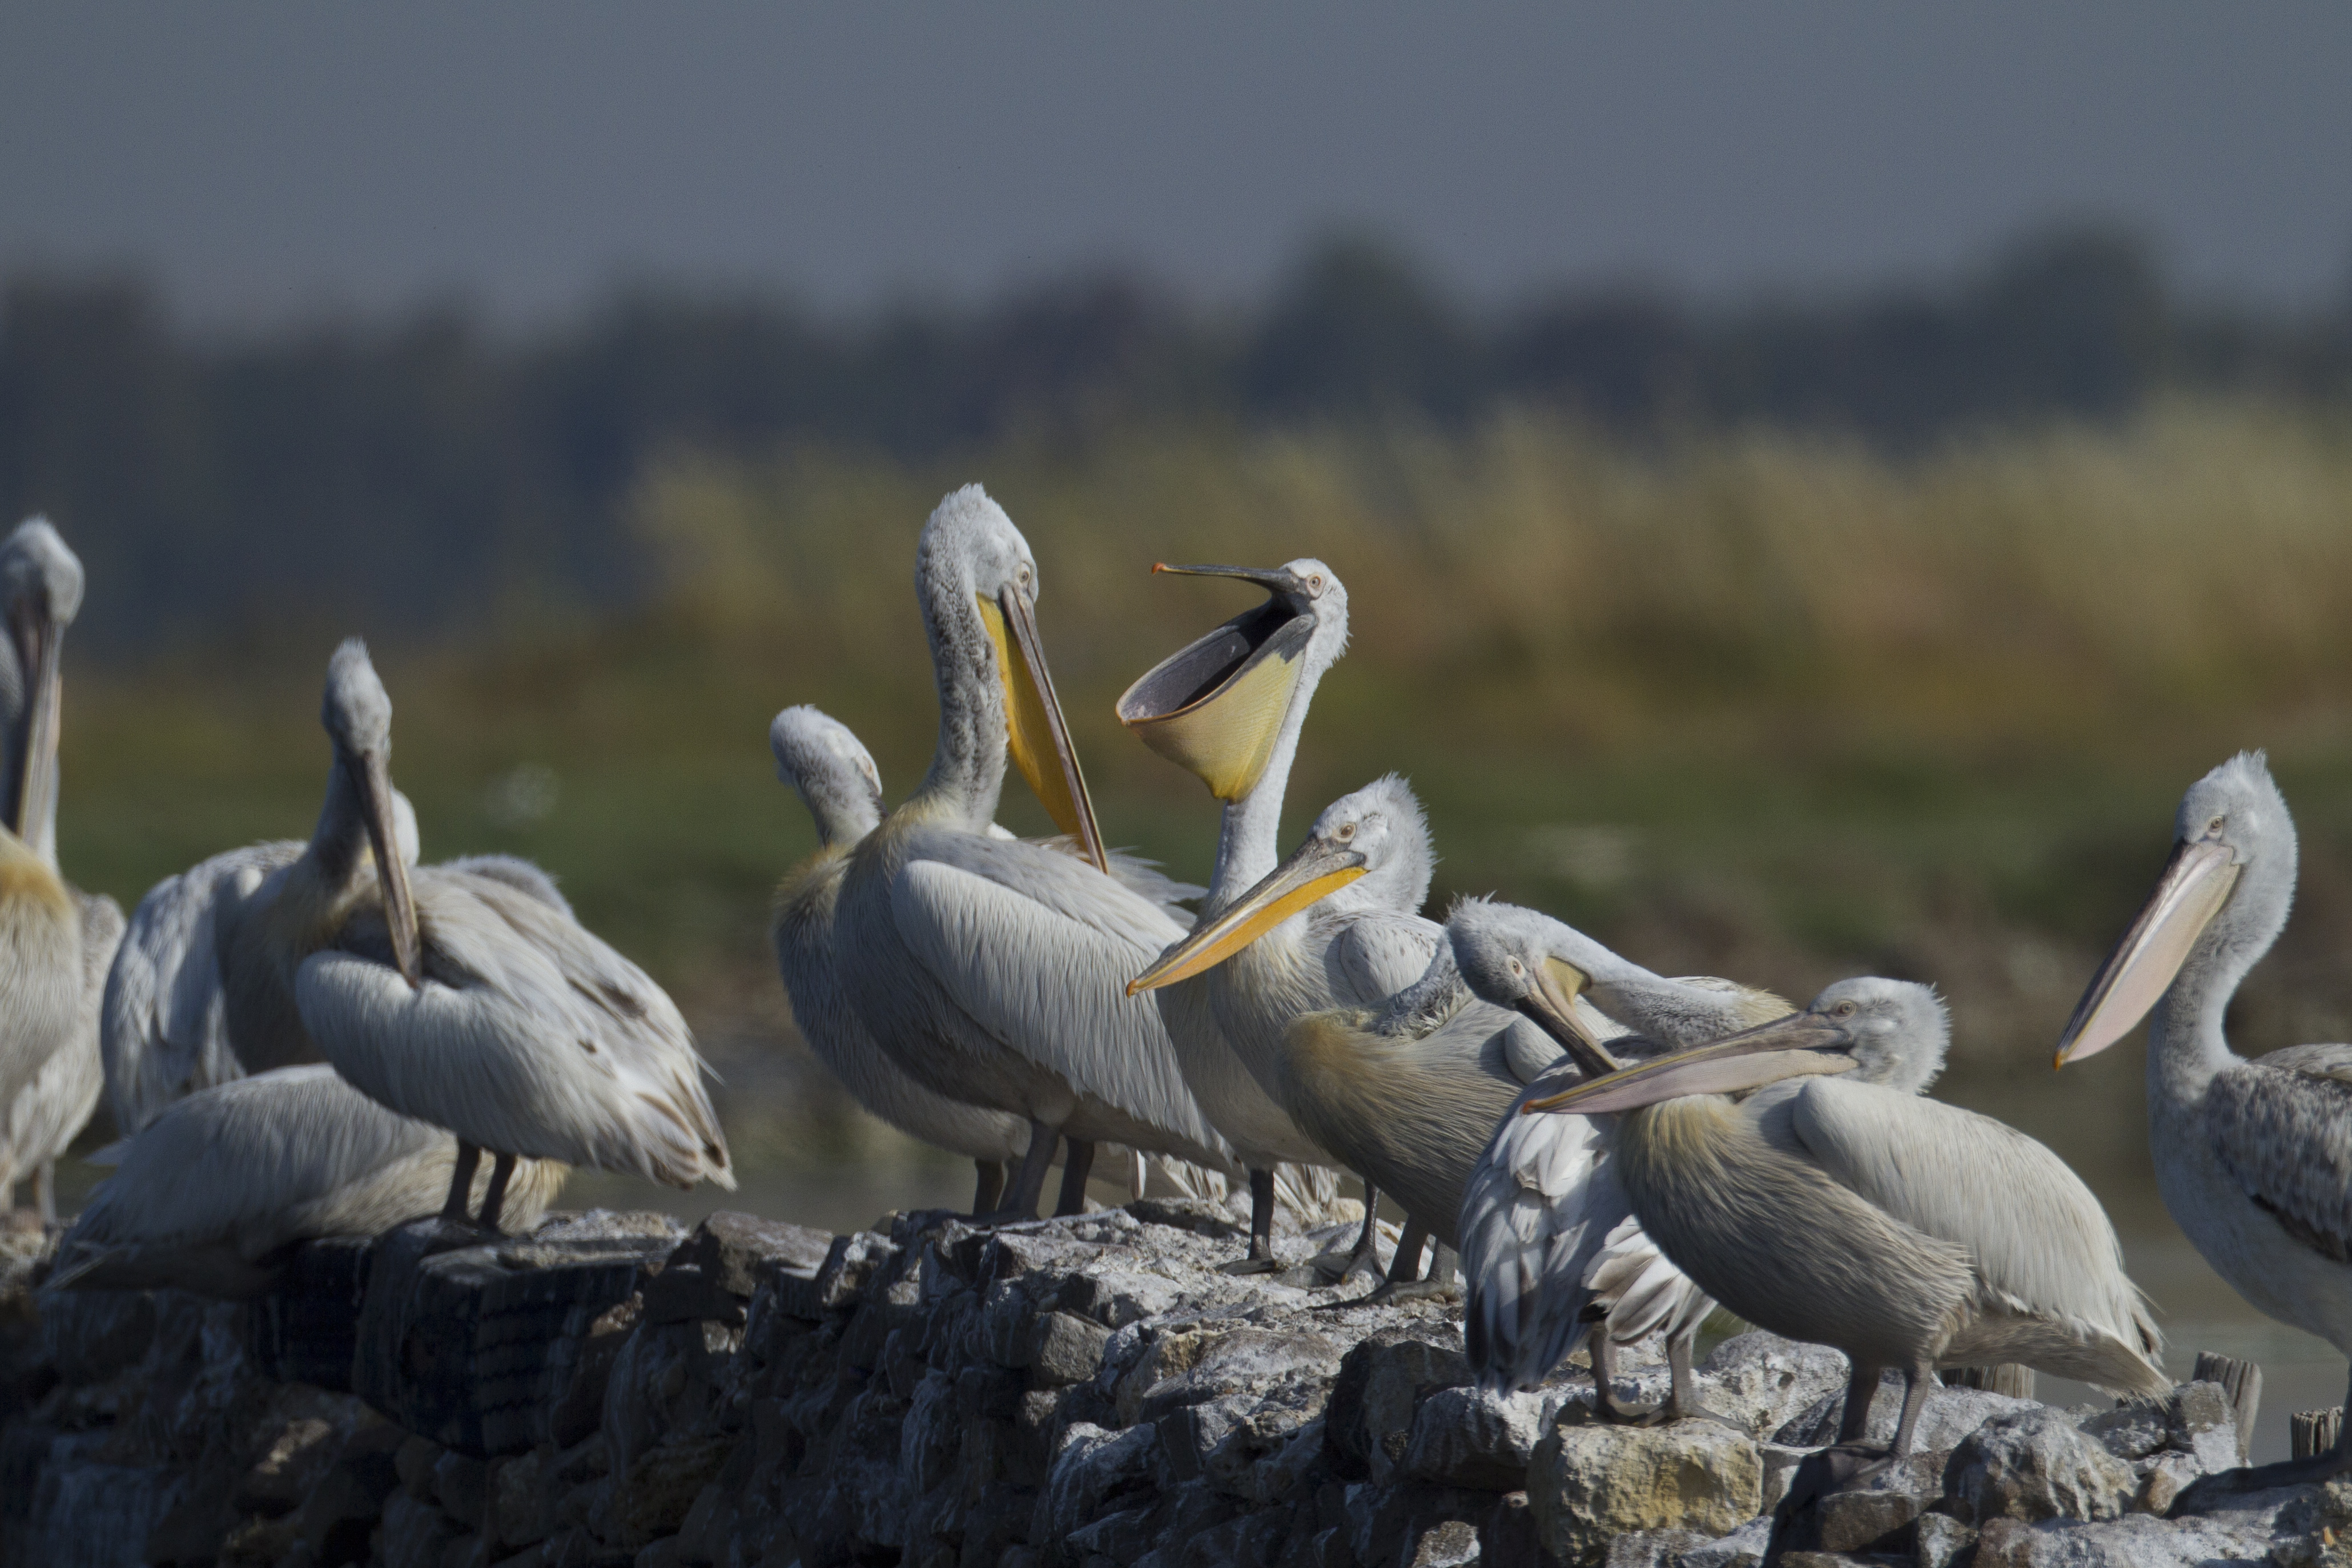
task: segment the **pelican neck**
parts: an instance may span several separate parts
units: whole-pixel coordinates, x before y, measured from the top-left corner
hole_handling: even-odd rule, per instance
[[[352,761],[338,746],[322,809],[306,855],[331,884],[345,885],[355,879],[360,867],[371,853],[362,797],[352,777]]]
[[[2238,1059],[2226,1040],[2225,1016],[2228,1005],[2249,970],[2266,953],[2273,939],[2250,943],[2234,941],[2251,913],[2247,896],[2256,889],[2242,884],[2193,946],[2172,982],[2153,1009],[2148,1030],[2147,1084],[2152,1107],[2162,1101],[2184,1107],[2198,1102],[2213,1077]]]
[[[1248,793],[1223,807],[1219,847],[1209,893],[1202,905],[1203,916],[1223,910],[1276,868],[1279,861],[1280,818],[1288,780],[1304,721],[1325,668],[1311,641],[1307,656],[1313,661],[1302,672],[1286,708],[1266,763]],[[1323,627],[1318,624],[1315,640],[1320,640]]]
[[[1007,720],[994,644],[981,620],[975,589],[961,570],[933,571],[927,561],[917,586],[933,662],[940,714],[937,749],[929,771],[905,805],[919,806],[921,815],[944,814],[968,832],[983,832],[998,813],[1007,754]]]

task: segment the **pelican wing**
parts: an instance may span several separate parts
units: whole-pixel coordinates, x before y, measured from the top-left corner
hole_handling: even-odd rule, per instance
[[[492,853],[467,857],[444,863],[438,869],[452,874],[468,874],[501,881],[551,907],[568,920],[575,919],[573,910],[558,888],[555,879],[537,865],[511,855]]]
[[[961,1010],[989,1036],[1048,1068],[1077,1090],[1209,1151],[1225,1150],[1187,1089],[1154,999],[1127,996],[1124,985],[1184,931],[1150,902],[1076,858],[1024,843],[945,832],[921,834],[889,892],[893,922],[908,949]]]
[[[268,873],[296,859],[304,847],[297,840],[255,845],[218,855],[155,885],[141,900],[128,922],[105,979],[99,1035],[109,1103],[118,1129],[127,1135],[145,1126],[166,1104],[186,1092],[243,1076],[243,1069],[228,1043],[215,942],[216,910],[223,901],[249,896]]]
[[[1352,910],[1328,921],[1312,921],[1329,931],[1322,950],[1336,1006],[1375,1008],[1423,976],[1444,933],[1442,926],[1417,916],[1383,911]]]
[[[1206,897],[1206,888],[1176,880],[1164,873],[1159,863],[1138,856],[1128,850],[1108,850],[1110,876],[1121,885],[1151,904],[1181,926],[1189,927],[1194,916],[1183,906]],[[1080,861],[1087,859],[1084,847],[1071,835],[1058,835],[1024,840],[1032,845],[1053,849]],[[992,824],[991,837],[1003,832]]]
[[[2352,1045],[2294,1047],[2227,1068],[2213,1079],[2205,1097],[2204,1126],[2222,1163],[2255,1204],[2271,1214],[2298,1243],[2338,1262],[2352,1263]]]
[[[2120,1245],[2103,1208],[2077,1175],[2047,1147],[1997,1121],[1933,1100],[1832,1078],[1814,1078],[1788,1099],[1789,1125],[1800,1145],[1836,1181],[1906,1226],[1969,1249],[1988,1310],[2057,1321],[2111,1340],[2150,1362],[2162,1343],[2137,1289],[2123,1270]],[[2092,1380],[2129,1387],[2120,1377]]]
[[[683,1188],[705,1178],[731,1188],[725,1142],[700,1079],[706,1068],[674,1004],[642,971],[537,896],[505,879],[438,868],[417,873],[414,885],[425,949],[425,984],[413,990],[394,968],[379,910],[353,919],[334,947],[304,960],[295,985],[303,1022],[341,1073],[374,1100],[490,1150],[640,1173]]]
[[[1584,1278],[1615,1226],[1630,1214],[1630,1204],[1601,1156],[1603,1131],[1596,1119],[1580,1116],[1521,1115],[1516,1103],[1499,1122],[1465,1186],[1459,1226],[1460,1258],[1469,1287],[1464,1324],[1468,1359],[1483,1384],[1499,1390],[1534,1387],[1581,1343],[1590,1327],[1581,1315],[1592,1298]],[[1580,1079],[1572,1068],[1528,1087],[1518,1100],[1560,1089]]]

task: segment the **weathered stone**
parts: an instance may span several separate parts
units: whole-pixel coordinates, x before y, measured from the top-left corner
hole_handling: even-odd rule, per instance
[[[455,1451],[445,1451],[435,1463],[431,1480],[433,1496],[444,1511],[474,1531],[482,1531],[488,1515],[488,1467],[482,1461]]]
[[[1626,1531],[1610,1541],[1604,1560],[1607,1568],[1666,1568],[1679,1562],[1682,1553],[1708,1544],[1710,1538],[1697,1531],[1680,1530]]]
[[[403,1489],[412,1498],[425,1501],[434,1501],[433,1468],[443,1452],[440,1446],[425,1437],[411,1436],[402,1441],[395,1451],[394,1464]]]
[[[1988,1521],[1981,1528],[1973,1563],[1977,1568],[2201,1568],[2217,1561],[2251,1560],[2259,1563],[2270,1554],[2268,1537],[2250,1535],[2209,1520],[2192,1519],[2168,1522],[2135,1513],[2110,1522],[2048,1521],[2037,1524],[2004,1518]]]
[[[1037,1320],[1034,1341],[1027,1352],[1033,1384],[1041,1388],[1062,1387],[1091,1379],[1098,1370],[1110,1331],[1094,1322],[1065,1311],[1053,1311]]]
[[[1789,1493],[1799,1469],[1817,1449],[1768,1442],[1758,1445],[1763,1469],[1761,1502],[1761,1511],[1771,1512],[1777,1510]]]
[[[829,1259],[835,1237],[830,1233],[732,1211],[720,1211],[707,1217],[671,1256],[671,1266],[687,1265],[698,1268],[717,1289],[748,1300],[773,1275],[783,1272],[813,1279]]]
[[[548,1384],[547,1439],[559,1448],[569,1448],[599,1429],[602,1423],[612,1370],[642,1313],[642,1298],[634,1297],[591,1314],[583,1313],[575,1331],[567,1332],[568,1354],[551,1358]]]
[[[2137,1399],[2124,1402],[2114,1408],[2087,1415],[2080,1423],[2081,1431],[2101,1442],[2116,1457],[2129,1462],[2143,1459],[2167,1446],[2170,1426],[2164,1405],[2152,1401]]]
[[[1955,1516],[1980,1526],[1996,1518],[2032,1522],[2054,1519],[2110,1520],[2123,1514],[2137,1481],[2129,1468],[2057,1410],[2030,1406],[1992,1419],[1963,1440],[1953,1453],[1946,1473],[1946,1488]]]
[[[1915,1448],[1948,1449],[1993,1416],[2043,1407],[1982,1390],[1938,1387],[1927,1398],[1915,1435]],[[1843,1391],[1817,1401],[1776,1431],[1772,1440],[1782,1445],[1805,1447],[1820,1447],[1836,1441],[1843,1413]],[[1864,1440],[1881,1445],[1891,1443],[1900,1417],[1902,1379],[1891,1373],[1882,1382],[1874,1402]]]
[[[1181,1371],[1162,1378],[1146,1389],[1137,1405],[1136,1419],[1150,1422],[1168,1410],[1213,1398],[1230,1392],[1259,1389],[1293,1376],[1328,1377],[1339,1366],[1339,1352],[1326,1336],[1314,1332],[1271,1331],[1246,1327],[1202,1337],[1194,1360]]]
[[[1862,1479],[1826,1495],[1806,1497],[1810,1478],[1801,1477],[1793,1491],[1784,1527],[1790,1546],[1838,1553],[1895,1553],[1911,1551],[1916,1539],[1916,1521],[1940,1496],[1948,1455],[1940,1452],[1915,1452],[1902,1460],[1893,1461]]]
[[[2177,1386],[2162,1405],[2168,1423],[2167,1447],[2189,1455],[2202,1470],[2212,1474],[2242,1464],[2235,1410],[2227,1390],[2215,1382],[2193,1382]]]
[[[1425,1542],[1438,1553],[1468,1549],[1475,1555],[1454,1560],[1475,1561],[1478,1528],[1496,1505],[1491,1494],[1405,1483],[1391,1486],[1357,1482],[1345,1488],[1344,1515],[1348,1546],[1360,1568],[1406,1568],[1421,1558]]]
[[[735,1439],[717,1436],[688,1439],[651,1448],[635,1458],[613,1490],[612,1519],[618,1545],[631,1551],[642,1548],[657,1536],[677,1532],[701,1489],[716,1477],[734,1448]]]
[[[461,1529],[430,1502],[422,1500],[404,1489],[387,1500],[376,1535],[375,1556],[387,1568],[439,1568],[443,1550],[457,1539]]]
[[[1417,1326],[1376,1331],[1361,1342],[1342,1359],[1326,1413],[1326,1439],[1341,1475],[1385,1482],[1399,1473],[1410,1444],[1414,1412],[1422,1399],[1435,1389],[1465,1385],[1471,1382],[1470,1367],[1460,1351],[1458,1333],[1449,1326],[1426,1328]]]
[[[1708,1411],[1744,1426],[1753,1437],[1763,1438],[1823,1398],[1841,1394],[1851,1374],[1845,1356],[1829,1347],[1786,1340],[1758,1330],[1732,1337],[1716,1347],[1699,1369],[1699,1394]]]
[[[727,1291],[698,1267],[672,1261],[644,1283],[641,1292],[645,1322],[655,1324],[667,1324],[709,1319],[739,1327],[748,1321],[747,1299]]]
[[[1771,1536],[1771,1520],[1759,1517],[1742,1525],[1737,1530],[1699,1545],[1685,1548],[1675,1558],[1676,1568],[1756,1568],[1762,1561]]]
[[[1033,1542],[1045,1542],[1065,1540],[1108,1508],[1108,1500],[1151,1481],[1157,1448],[1157,1433],[1150,1426],[1138,1426],[1115,1434],[1087,1424],[1078,1424],[1067,1429],[1055,1456],[1045,1492],[1037,1499],[1035,1521],[1029,1534]]]
[[[1503,1492],[1524,1490],[1534,1449],[1567,1397],[1566,1389],[1544,1389],[1505,1394],[1470,1385],[1438,1388],[1423,1398],[1414,1415],[1402,1466],[1404,1475],[1431,1483]]]
[[[1530,1465],[1528,1489],[1542,1546],[1563,1563],[1591,1568],[1604,1561],[1609,1539],[1626,1531],[1693,1530],[1710,1539],[1727,1533],[1761,1510],[1762,1463],[1755,1444],[1715,1422],[1684,1422],[1653,1429],[1570,1423],[1554,1427],[1540,1442]]]
[[[1978,1531],[1948,1515],[1932,1512],[1921,1515],[1915,1526],[1915,1555],[1917,1568],[1955,1568],[1975,1551]],[[1685,1568],[1700,1568],[1696,1564],[1686,1564]]]
[[[316,1415],[295,1418],[280,1428],[236,1486],[231,1503],[241,1512],[254,1512],[275,1518],[293,1511],[336,1459],[340,1436],[331,1421]]]
[[[547,1459],[551,1457],[545,1449],[535,1449],[503,1463],[493,1473],[489,1497],[489,1519],[485,1533],[497,1542],[510,1549],[532,1545],[545,1539],[553,1525],[549,1514]]]
[[[2192,1455],[2167,1450],[2154,1455],[2144,1463],[2130,1506],[2134,1510],[2161,1517],[2167,1515],[2182,1492],[2206,1472]]]

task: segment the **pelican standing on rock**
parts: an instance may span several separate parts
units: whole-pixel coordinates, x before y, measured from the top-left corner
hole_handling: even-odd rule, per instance
[[[1994,1120],[1916,1096],[1915,1087],[1939,1068],[1949,1034],[1944,1007],[1926,985],[1868,977],[1832,984],[1804,1013],[1526,1100],[1522,1114],[1620,1112],[1608,1162],[1648,1234],[1700,1288],[1759,1328],[1842,1350],[1853,1363],[1835,1469],[1860,1469],[1870,1407],[1884,1369],[1898,1368],[1908,1381],[1889,1458],[1907,1456],[1937,1367],[2015,1362],[2127,1394],[2158,1394],[2172,1386],[2158,1363],[2161,1345],[2104,1210],[2076,1175],[2045,1147]]]
[[[110,1149],[114,1165],[62,1242],[49,1285],[58,1289],[123,1289],[176,1288],[222,1299],[246,1299],[272,1288],[282,1272],[285,1250],[297,1242],[330,1236],[373,1236],[431,1211],[451,1183],[459,1151],[449,1132],[388,1110],[343,1081],[331,1066],[318,1064],[278,1069],[204,1089],[166,1103],[139,1133]],[[552,1201],[568,1173],[559,1162],[520,1161],[506,1194],[506,1218],[527,1229]],[[490,1178],[486,1172],[474,1184],[477,1198]]]
[[[123,924],[121,910],[110,898],[84,894],[61,880],[55,847],[62,697],[62,640],[82,601],[85,577],[79,561],[45,518],[24,521],[0,546],[0,604],[7,636],[0,641],[0,735],[5,735],[5,773],[0,773],[0,973],[8,976],[0,1006],[0,1194],[30,1176],[35,1187],[35,1211],[45,1225],[56,1221],[54,1163],[85,1125],[99,1098],[102,1078],[97,1038],[98,999]]]
[[[1500,1390],[1535,1387],[1591,1335],[1599,1413],[1622,1421],[1700,1415],[1693,1362],[1694,1340],[1714,1304],[1645,1235],[1607,1163],[1603,1131],[1590,1119],[1512,1115],[1500,1118],[1464,1190],[1460,1225],[1467,1296],[1465,1350],[1483,1384]],[[1664,978],[1540,911],[1473,898],[1457,904],[1447,921],[1451,947],[1472,989],[1496,1005],[1510,1007],[1554,1035],[1588,1041],[1595,1049],[1559,1068],[1521,1100],[1558,1092],[1560,1081],[1728,1035],[1795,1011],[1773,993],[1712,977]],[[1615,1351],[1663,1331],[1673,1381],[1666,1405],[1654,1411],[1625,1405],[1613,1393]]]
[[[1284,1030],[1297,1016],[1338,1005],[1376,1005],[1423,973],[1432,946],[1413,917],[1427,887],[1426,841],[1418,886],[1402,870],[1389,908],[1375,908],[1360,898],[1314,924],[1290,919],[1297,907],[1347,879],[1292,889],[1290,900],[1255,901],[1236,919],[1234,910],[1277,866],[1281,807],[1299,735],[1318,681],[1344,652],[1349,632],[1347,591],[1322,562],[1305,557],[1271,570],[1224,566],[1155,566],[1155,572],[1240,579],[1265,589],[1268,600],[1220,626],[1146,672],[1118,700],[1118,716],[1150,747],[1201,778],[1223,805],[1219,847],[1210,889],[1191,934],[1129,983],[1130,993],[1152,989],[1193,1093],[1251,1173],[1252,1225],[1248,1251],[1231,1272],[1276,1269],[1271,1241],[1277,1164],[1329,1165],[1336,1162],[1283,1108],[1276,1062]],[[1378,1194],[1367,1188],[1365,1224],[1349,1268],[1370,1259]]]
[[[1112,878],[1034,619],[1039,574],[1025,539],[977,485],[950,493],[927,521],[919,544],[916,584],[936,672],[940,712],[938,751],[922,784],[850,851],[835,913],[835,973],[872,1037],[911,1076],[938,1095],[1022,1116],[1031,1133],[1006,1212],[1034,1215],[1057,1136],[1071,1140],[1057,1212],[1079,1212],[1095,1142],[1112,1141],[1227,1170],[1232,1154],[1188,1089],[1155,1008],[1124,995],[1124,981],[1182,931],[1160,907]],[[991,834],[1009,756],[1086,858]]]
[[[637,968],[578,925],[541,872],[503,858],[410,870],[396,847],[389,761],[392,705],[360,641],[351,639],[331,658],[321,715],[336,756],[319,826],[304,853],[242,901],[221,909],[219,941],[229,1032],[242,1053],[255,1040],[288,1056],[313,1047],[353,1086],[390,1110],[454,1132],[458,1145],[445,1217],[465,1223],[475,1170],[485,1149],[495,1160],[478,1224],[494,1231],[519,1158],[631,1172],[674,1185],[735,1184],[723,1137],[700,1079],[707,1069],[674,1003]]]
[[[2260,752],[2222,763],[2189,789],[2179,808],[2173,852],[2154,892],[2088,988],[2060,1041],[2060,1067],[2105,1049],[2149,1016],[2147,1087],[2150,1140],[2159,1189],[2172,1215],[2210,1266],[2257,1309],[2352,1352],[2352,1045],[2304,1045],[2248,1060],[2231,1052],[2223,1029],[2227,1005],[2245,975],[2275,942],[2289,915],[2299,855],[2293,820]],[[2276,1486],[2326,1479],[2352,1469],[2352,1423],[2330,1453],[2229,1474],[2231,1486]]]

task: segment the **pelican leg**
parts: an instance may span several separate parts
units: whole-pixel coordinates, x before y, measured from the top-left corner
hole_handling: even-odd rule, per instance
[[[1336,1310],[1354,1307],[1384,1305],[1398,1300],[1424,1299],[1439,1292],[1427,1282],[1419,1279],[1421,1261],[1429,1236],[1427,1226],[1409,1214],[1383,1283],[1362,1296],[1319,1303],[1313,1310]],[[1454,1251],[1440,1243],[1437,1248],[1432,1275],[1444,1271],[1449,1286]]]
[[[494,1235],[499,1233],[499,1221],[508,1187],[518,1159],[511,1153],[499,1152],[493,1155],[491,1173],[479,1211],[478,1224],[482,1229]]]
[[[1016,1175],[1013,1189],[1003,1209],[990,1217],[1015,1221],[1035,1218],[1050,1160],[1059,1137],[1058,1130],[1033,1118],[1029,1143]]]
[[[2326,1481],[2352,1472],[2352,1384],[2347,1384],[2346,1417],[2335,1445],[2327,1453],[2259,1466],[2230,1469],[2200,1479],[2179,1495],[2166,1517],[2176,1518],[2200,1513],[2227,1504],[2235,1497],[2245,1492]]]
[[[1665,1410],[1668,1419],[1710,1419],[1746,1434],[1746,1427],[1707,1408],[1701,1400],[1696,1387],[1694,1363],[1695,1342],[1700,1324],[1695,1323],[1670,1337],[1666,1348],[1672,1384]]]
[[[1355,1242],[1335,1270],[1332,1260],[1340,1255],[1328,1252],[1313,1261],[1318,1273],[1329,1286],[1342,1284],[1359,1273],[1376,1275],[1380,1273],[1377,1246],[1378,1192],[1374,1184],[1367,1179],[1364,1184],[1365,1194],[1365,1215]]]
[[[446,1222],[462,1225],[467,1223],[472,1183],[482,1152],[479,1146],[459,1140],[450,1190],[440,1217]]]
[[[1849,1384],[1837,1439],[1839,1445],[1857,1443],[1866,1436],[1873,1401],[1878,1390],[1884,1368],[1877,1365],[1856,1362],[1852,1364]]]
[[[1888,1452],[1889,1459],[1899,1459],[1908,1456],[1912,1448],[1919,1418],[1931,1394],[1940,1386],[1930,1363],[1923,1362],[1908,1369],[1904,1400],[1896,1431]]]
[[[44,1161],[37,1167],[33,1179],[36,1210],[44,1226],[55,1226],[58,1219],[56,1200],[55,1164],[53,1161]]]
[[[1610,1333],[1605,1320],[1594,1322],[1588,1340],[1595,1385],[1594,1413],[1597,1417],[1617,1424],[1644,1426],[1661,1425],[1674,1418],[1671,1401],[1665,1405],[1639,1404],[1620,1399],[1615,1388],[1617,1342]]]
[[[1003,1163],[997,1161],[975,1160],[976,1184],[971,1214],[975,1219],[993,1212],[1003,1193],[1006,1173]]]
[[[1252,1202],[1251,1238],[1245,1258],[1218,1267],[1219,1271],[1232,1276],[1277,1272],[1281,1267],[1271,1247],[1271,1230],[1276,1200],[1275,1173],[1269,1169],[1251,1169],[1248,1173]]]
[[[1068,1139],[1066,1142],[1063,1180],[1055,1213],[1056,1218],[1084,1214],[1087,1185],[1095,1153],[1095,1144],[1090,1141]]]

